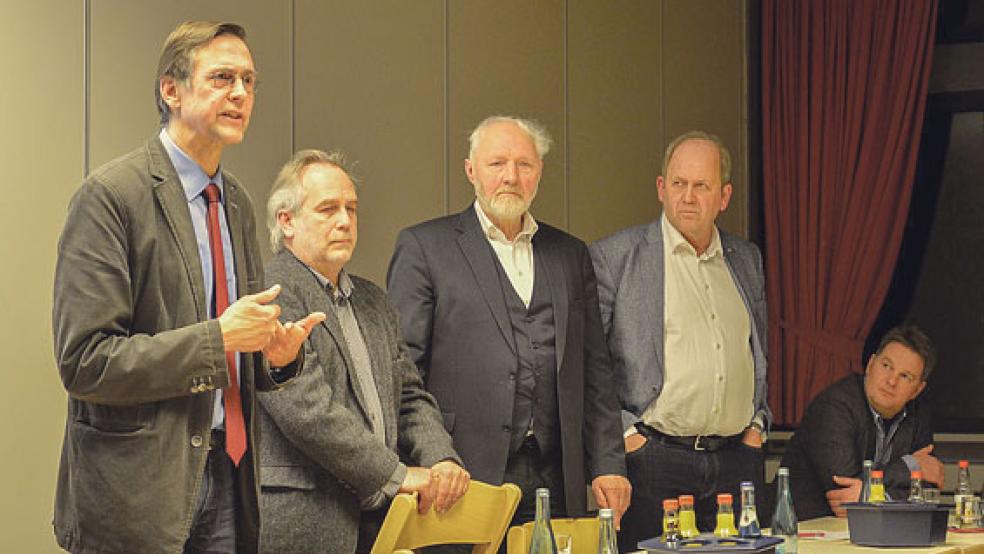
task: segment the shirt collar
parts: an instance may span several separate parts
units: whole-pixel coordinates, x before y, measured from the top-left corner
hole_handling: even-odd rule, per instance
[[[178,146],[174,142],[168,134],[166,128],[162,128],[159,137],[177,173],[188,202],[192,201],[199,197],[209,183],[215,183],[220,191],[220,197],[224,197],[224,187],[222,178],[221,165],[214,177],[209,177],[199,165]]]
[[[683,250],[691,253],[702,260],[706,260],[722,254],[723,250],[720,238],[720,234],[716,226],[713,227],[711,242],[703,254],[698,256],[694,247],[689,243],[684,235],[670,223],[664,212],[661,215],[661,225],[663,234],[670,251],[674,253]]]
[[[353,292],[354,284],[344,268],[340,271],[338,279],[339,286],[337,288],[331,283],[329,279],[313,268],[305,264],[318,280],[321,285],[330,293],[333,299],[337,299],[339,295],[348,300]]]
[[[894,424],[903,421],[907,414],[907,407],[903,407],[902,411],[892,418],[888,419],[883,418],[868,401],[868,406],[871,413],[876,424],[882,426],[885,431],[889,430],[883,426],[887,425],[890,427]]]
[[[476,212],[483,231],[488,239],[500,242],[510,243],[503,233],[487,216],[476,198],[474,204],[474,208]],[[523,226],[513,242],[522,241],[520,240],[530,241],[538,229],[538,224],[528,211],[522,217]]]

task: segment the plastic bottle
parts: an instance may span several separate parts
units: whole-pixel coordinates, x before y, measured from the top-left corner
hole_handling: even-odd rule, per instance
[[[872,470],[871,475],[870,495],[869,502],[875,504],[884,503],[886,499],[885,496],[885,491],[883,481],[883,470]]]
[[[753,538],[762,537],[755,504],[755,492],[753,483],[747,481],[741,483],[741,513],[739,521],[739,536],[746,538]]]
[[[921,471],[912,471],[911,474],[910,485],[910,489],[907,501],[911,503],[925,503],[925,498],[923,494],[922,475]]]
[[[605,508],[599,510],[599,538],[597,554],[618,554],[613,510]]]
[[[871,473],[873,464],[872,460],[863,460],[862,479],[862,487],[859,499],[859,502],[864,503],[870,502]]]
[[[957,522],[958,526],[964,526],[964,519],[961,511],[964,506],[963,499],[973,495],[971,487],[971,481],[969,467],[969,460],[958,460],[958,468],[957,484],[954,491],[954,502],[957,512]]]
[[[557,554],[558,551],[550,520],[550,496],[549,489],[545,488],[538,488],[536,491],[536,507],[534,525],[531,538],[529,554]]]
[[[697,527],[694,506],[695,501],[693,495],[681,495],[679,498],[679,505],[680,533],[683,538],[690,538],[697,537],[700,533]]]
[[[717,494],[718,509],[714,534],[719,537],[730,537],[738,535],[738,531],[735,525],[733,507],[732,495],[727,493]]]
[[[789,470],[785,467],[779,467],[777,475],[777,501],[772,520],[772,536],[783,538],[784,542],[776,546],[775,554],[798,554],[798,523],[794,508],[790,489]]]

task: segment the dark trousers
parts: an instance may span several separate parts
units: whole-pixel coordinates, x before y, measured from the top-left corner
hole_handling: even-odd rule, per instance
[[[546,488],[550,489],[551,518],[566,517],[566,511],[562,462],[562,458],[558,448],[554,453],[543,455],[533,437],[527,437],[518,450],[509,457],[503,479],[503,483],[513,483],[521,489],[522,497],[509,527],[521,525],[535,518],[536,488]],[[472,550],[472,546],[453,545],[425,548],[426,554],[469,554]],[[504,538],[498,554],[506,554],[506,539]]]
[[[717,510],[716,495],[721,492],[733,494],[736,527],[740,513],[740,482],[749,480],[755,484],[756,502],[759,518],[762,523],[765,494],[764,486],[764,459],[762,450],[747,446],[742,443],[713,452],[699,451],[687,447],[661,443],[651,436],[643,447],[626,455],[628,477],[633,487],[631,505],[623,517],[618,538],[620,552],[635,552],[639,542],[660,535],[662,531],[662,500],[688,494],[695,496],[695,509],[698,527],[701,532],[714,531]]]
[[[197,506],[190,533],[183,549],[183,554],[236,554],[236,523],[234,481],[235,467],[225,451],[224,433],[213,430],[211,447],[208,453],[202,486],[198,497]]]

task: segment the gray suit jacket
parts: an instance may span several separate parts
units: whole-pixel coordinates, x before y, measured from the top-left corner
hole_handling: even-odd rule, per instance
[[[463,212],[420,224],[400,232],[388,273],[389,296],[400,315],[406,341],[429,390],[436,397],[455,446],[474,478],[496,484],[502,483],[508,457],[518,361],[515,341],[494,256],[472,206]],[[590,258],[583,241],[541,222],[533,241],[535,256],[542,257],[544,272],[551,289],[556,329],[557,389],[567,508],[570,517],[586,512],[586,479],[605,474],[625,475],[624,449],[611,368],[598,311],[597,291]]]
[[[664,289],[663,240],[661,224],[659,217],[651,223],[628,228],[591,245],[590,250],[597,277],[602,321],[610,349],[618,385],[618,394],[623,408],[623,425],[625,429],[639,421],[642,413],[660,394],[663,384],[664,342]],[[727,232],[720,231],[724,257],[751,318],[751,343],[755,372],[754,406],[757,413],[761,413],[767,426],[772,419],[767,405],[766,376],[767,316],[761,253],[755,245]]]
[[[142,147],[92,172],[72,199],[59,245],[55,278],[53,319],[55,356],[69,397],[67,418],[55,503],[54,528],[59,545],[74,552],[179,553],[189,532],[203,475],[210,436],[214,389],[229,386],[228,372],[218,320],[209,319],[197,244],[183,188],[162,144],[155,135]],[[254,426],[255,389],[276,387],[261,355],[241,355],[241,388],[249,446],[237,472],[239,552],[256,552],[259,522]],[[224,172],[226,216],[233,245],[239,296],[259,291],[263,281],[261,261],[257,248],[252,205],[246,192],[231,175]]]
[[[439,411],[432,396],[425,391],[419,375],[400,336],[398,320],[383,291],[368,280],[353,276],[351,304],[371,357],[372,370],[383,413],[386,443],[372,434],[370,420],[348,347],[328,296],[313,272],[284,248],[266,266],[267,285],[280,284],[284,287],[278,299],[284,320],[295,320],[314,311],[324,311],[329,318],[313,330],[305,345],[305,369],[291,385],[274,394],[260,394],[260,423],[265,437],[261,449],[261,551],[272,553],[354,553],[360,517],[360,498],[369,497],[385,485],[399,464],[398,450],[406,454],[414,464],[428,467],[447,458],[461,463],[442,424]]]

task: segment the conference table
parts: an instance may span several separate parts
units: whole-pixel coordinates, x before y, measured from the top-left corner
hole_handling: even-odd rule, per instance
[[[951,531],[947,533],[946,544],[929,547],[909,548],[886,548],[866,547],[853,544],[847,538],[836,540],[827,540],[811,538],[800,538],[798,550],[799,554],[830,554],[853,553],[888,552],[895,554],[984,554],[984,533],[956,533]],[[846,518],[824,517],[800,522],[799,527],[800,533],[805,533],[821,531],[826,532],[848,532],[848,522]]]
[[[860,554],[878,552],[888,552],[892,554],[984,554],[984,533],[958,533],[950,531],[945,544],[927,547],[910,548],[890,547],[868,547],[852,544],[848,538],[843,538],[834,540],[817,538],[801,537],[798,542],[798,554]],[[846,518],[824,517],[800,522],[799,529],[801,534],[809,534],[813,532],[842,533],[848,532],[848,523]],[[645,554],[642,550],[638,554]]]

